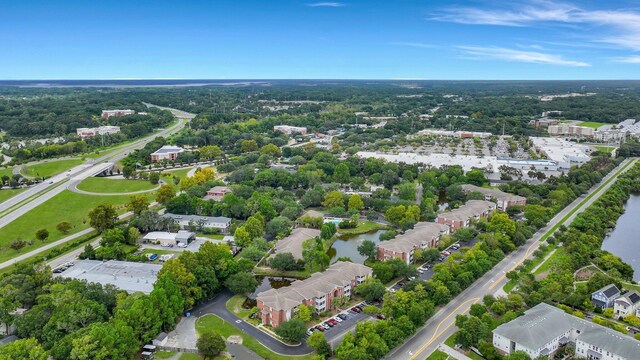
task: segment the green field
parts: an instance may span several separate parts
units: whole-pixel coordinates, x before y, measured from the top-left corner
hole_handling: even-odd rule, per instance
[[[84,180],[76,187],[79,189],[85,191],[99,193],[126,193],[154,189],[158,185],[152,185],[149,181],[141,180],[111,179],[100,177],[92,177]]]
[[[188,168],[175,170],[165,170],[160,173],[163,174],[169,174],[169,176],[162,176],[161,174],[161,179],[164,181],[168,183],[173,183],[173,177],[184,178],[191,169],[192,171],[192,167]]]
[[[65,171],[83,163],[84,161],[81,159],[66,159],[64,160],[53,160],[29,166],[25,169],[21,169],[21,173],[26,176],[35,177],[50,177]]]
[[[217,332],[221,335],[226,338],[233,335],[240,335],[243,339],[243,345],[256,353],[261,357],[270,360],[279,360],[296,359],[307,360],[316,359],[315,355],[290,356],[278,354],[267,348],[252,337],[239,330],[232,325],[225,321],[215,315],[208,314],[196,320],[196,329],[198,333],[201,333],[209,330],[213,330]]]
[[[0,190],[0,202],[2,202],[20,193],[26,189],[24,188],[20,188],[22,189],[8,189]]]
[[[559,247],[535,272],[536,275],[541,274],[545,272],[550,270],[551,266],[567,253],[565,252],[564,247]]]
[[[242,306],[245,301],[246,301],[247,297],[243,295],[235,295],[229,299],[226,304],[226,308],[237,316],[243,319],[249,317],[251,314],[251,309],[244,309]]]
[[[10,167],[8,168],[4,168],[0,169],[0,177],[5,176],[7,176],[11,178],[13,174],[12,172],[12,168]]]
[[[16,255],[16,251],[7,247],[10,242],[18,238],[28,241],[33,240],[33,243],[20,250],[21,253],[33,250],[43,245],[42,242],[34,240],[36,231],[43,228],[48,230],[50,234],[47,243],[66,236],[56,230],[56,225],[64,221],[68,221],[74,226],[70,232],[71,234],[90,227],[87,215],[90,210],[101,204],[111,204],[117,207],[118,212],[123,214],[126,210],[123,205],[129,200],[129,196],[124,195],[116,196],[95,196],[79,194],[65,190],[4,227],[0,229],[0,261],[8,260]]]
[[[428,360],[446,360],[450,358],[448,355],[443,352],[439,350],[435,350],[430,356],[425,359]]]
[[[607,125],[605,123],[597,122],[583,122],[578,125],[581,126],[588,127],[596,129],[603,125]]]
[[[616,147],[602,146],[595,146],[596,150],[601,151],[599,152],[611,153],[615,148]]]

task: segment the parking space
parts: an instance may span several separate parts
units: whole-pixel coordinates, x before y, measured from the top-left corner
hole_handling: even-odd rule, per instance
[[[347,332],[352,331],[359,322],[376,319],[375,317],[364,313],[360,308],[360,312],[352,310],[354,307],[343,311],[330,318],[335,320],[333,326],[329,326],[326,320],[315,325],[316,331],[321,331],[316,329],[323,324],[326,324],[322,330],[327,340],[331,344],[336,343],[337,345]],[[364,308],[365,304],[361,302],[360,307]],[[336,321],[338,317],[342,321]]]

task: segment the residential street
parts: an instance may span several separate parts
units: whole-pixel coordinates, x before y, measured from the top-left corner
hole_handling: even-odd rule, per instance
[[[455,332],[455,315],[466,313],[472,304],[482,301],[482,297],[487,294],[495,294],[502,291],[502,288],[507,281],[505,274],[516,267],[532,255],[541,244],[540,238],[550,229],[557,224],[574,209],[578,207],[585,198],[596,191],[599,186],[614,176],[617,177],[632,166],[617,174],[615,173],[630,162],[634,162],[638,159],[627,159],[595,186],[584,196],[578,198],[554,217],[547,226],[539,230],[529,241],[505,258],[497,265],[437,312],[413,337],[387,354],[386,359],[423,359],[437,349],[440,344]],[[600,189],[591,199],[578,208],[576,212],[562,224],[569,225],[577,215],[599,198],[615,181],[611,181]]]

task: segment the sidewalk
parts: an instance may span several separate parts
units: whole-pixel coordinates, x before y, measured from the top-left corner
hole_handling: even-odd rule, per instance
[[[445,344],[441,344],[438,349],[451,357],[455,359],[462,360],[472,360],[472,359],[461,353],[457,351]]]

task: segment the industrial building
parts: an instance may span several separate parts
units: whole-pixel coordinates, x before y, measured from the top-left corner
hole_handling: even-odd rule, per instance
[[[140,292],[148,294],[153,290],[153,285],[157,279],[157,275],[163,265],[146,263],[111,260],[107,261],[91,260],[79,260],[73,266],[62,272],[59,276],[72,279],[85,280],[91,283],[99,283],[103,285],[112,285],[119,289],[131,293],[136,292]]]

